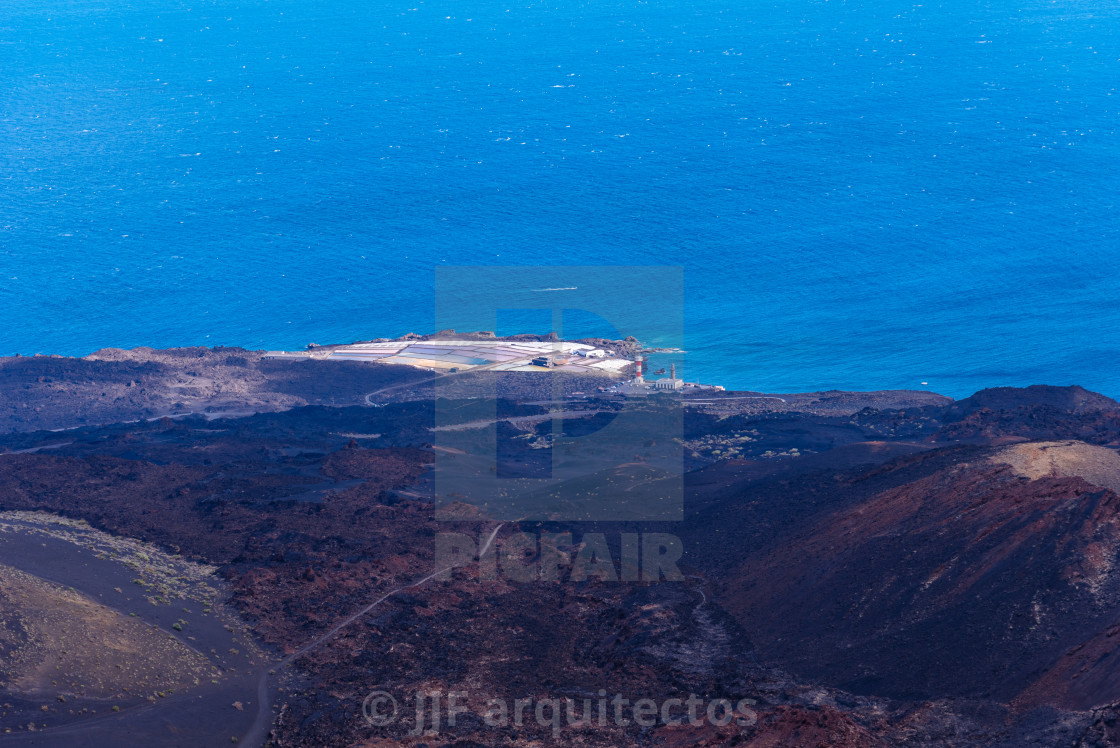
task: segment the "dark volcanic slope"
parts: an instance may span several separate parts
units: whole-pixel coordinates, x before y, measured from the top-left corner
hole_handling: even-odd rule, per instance
[[[939,441],[970,441],[986,443],[998,440],[1064,438],[1079,439],[1090,443],[1120,446],[1120,405],[1111,399],[1076,386],[1062,387],[1036,385],[1024,389],[1000,388],[984,390],[965,400],[959,401],[942,410],[938,418],[945,424],[938,435]]]
[[[978,695],[1007,701],[1029,686],[1036,674],[1066,651],[1120,620],[1120,579],[1111,573],[1111,556],[1120,538],[1120,497],[1079,478],[1049,477],[1031,481],[980,457],[974,465],[957,454],[951,463],[924,477],[921,463],[891,466],[912,479],[788,533],[738,568],[725,589],[729,607],[743,619],[760,647],[803,675],[858,692],[913,698]],[[1097,693],[1097,704],[1120,699],[1120,691]],[[922,460],[944,459],[945,455],[931,454]]]
[[[233,601],[266,644],[283,653],[292,653],[386,592],[431,572],[434,533],[449,527],[436,521],[419,481],[432,453],[409,446],[431,421],[431,406],[405,403],[378,408],[307,408],[235,419],[183,419],[9,437],[22,450],[51,450],[0,455],[0,509],[44,510],[82,518],[113,533],[152,540],[179,552],[218,563],[233,589]],[[412,719],[374,731],[361,718],[361,701],[372,689],[389,689],[403,699],[420,689],[462,689],[475,694],[474,710],[485,711],[481,700],[497,696],[511,700],[539,694],[580,699],[604,689],[630,697],[756,698],[760,723],[745,727],[682,726],[657,728],[658,745],[778,745],[805,737],[830,746],[885,745],[870,734],[882,705],[839,694],[841,709],[827,690],[801,685],[755,664],[749,639],[724,611],[704,602],[703,580],[661,585],[551,584],[477,581],[469,570],[447,582],[434,582],[395,597],[296,664],[295,678],[284,681],[275,735],[278,746],[431,745],[432,740],[410,735]],[[550,731],[531,725],[506,732],[485,728],[476,716],[463,718],[448,744],[522,746],[547,744]],[[606,748],[648,742],[649,734],[633,725],[607,726],[592,732],[578,731],[559,742]],[[461,522],[452,528],[477,535],[493,523]]]
[[[476,396],[480,390],[528,401],[552,399],[559,392],[591,391],[613,380],[605,375],[565,374],[549,377],[523,372],[467,372],[438,378],[426,370],[409,366],[333,360],[284,360],[264,358],[262,352],[233,348],[192,348],[161,350],[141,348],[125,351],[109,348],[80,359],[50,356],[0,358],[0,433],[66,429],[172,416],[203,414],[213,417],[280,411],[308,405],[344,406],[365,404],[367,395],[375,395],[377,403],[406,400],[430,402],[436,397]]]
[[[1084,414],[1096,411],[1120,411],[1120,404],[1110,398],[1075,385],[1066,387],[1043,385],[1033,385],[1025,388],[1001,387],[982,390],[969,397],[954,403],[945,409],[943,418],[946,422],[958,420],[981,409],[996,410],[1014,410],[1020,408],[1036,408],[1043,407],[1073,414]]]
[[[366,393],[390,386],[427,381],[431,374],[411,367],[391,366],[353,366],[346,362],[318,361],[283,361],[264,359],[262,352],[233,348],[189,348],[162,350],[139,348],[131,350],[106,349],[80,359],[50,356],[0,358],[0,433],[69,428],[188,413],[240,414],[283,410],[309,404],[340,405],[358,404]]]
[[[522,531],[608,533],[653,531],[678,533],[686,545],[685,582],[654,584],[551,583],[480,580],[474,568],[409,588],[349,625],[277,680],[276,746],[693,746],[1117,746],[1115,709],[1088,709],[1120,700],[1120,672],[1113,644],[1120,629],[1120,582],[1115,571],[1120,481],[1120,412],[1107,400],[1071,387],[980,393],[964,407],[925,393],[818,393],[777,400],[718,398],[688,410],[681,441],[686,455],[686,522],[643,527],[607,522],[566,527],[508,523],[498,540]],[[28,395],[6,391],[7,403],[45,408],[0,441],[0,508],[56,512],[219,565],[237,607],[264,643],[278,653],[294,653],[384,594],[432,573],[435,534],[450,529],[479,537],[497,526],[470,513],[460,522],[437,522],[431,499],[433,401],[424,377],[366,408],[352,403],[407,370],[341,363],[335,389],[323,370],[294,363],[274,377],[260,361],[261,392],[292,393],[293,401],[257,402],[266,412],[236,417],[189,416],[49,432],[27,432],[30,423],[63,418],[64,406],[121,374],[120,393],[164,387],[170,371],[213,380],[244,365],[203,350],[196,369],[189,352],[110,355],[97,375],[70,380],[54,359],[33,361],[14,378]],[[567,729],[557,738],[534,725],[495,731],[480,723],[481,698],[593,696],[600,689],[636,697],[754,698],[756,724]],[[380,688],[407,699],[420,690],[467,690],[475,700],[458,728],[434,737],[409,734],[413,720],[373,729],[360,717],[364,696]],[[498,403],[500,454],[518,469],[548,459],[551,422],[541,420],[540,387],[519,377],[494,382],[520,398]],[[621,404],[592,397],[578,403],[585,416],[564,421],[566,434],[593,428]],[[220,383],[197,397],[222,411],[253,410],[252,393],[233,394]],[[155,405],[133,400],[83,411],[86,418],[112,417]],[[315,397],[345,407],[291,406]]]
[[[697,504],[696,531],[716,525],[744,542],[703,549],[700,555],[713,576],[723,576],[718,597],[743,624],[765,658],[804,676],[856,692],[908,699],[971,697],[1015,701],[1020,709],[1044,704],[1081,709],[1120,700],[1120,661],[1113,663],[1113,635],[1120,630],[1120,577],[1115,573],[1120,507],[1120,425],[1113,401],[1076,388],[1031,388],[1024,391],[979,393],[969,413],[956,406],[937,418],[955,421],[926,439],[927,447],[964,437],[974,445],[943,447],[892,459],[879,466],[822,468],[806,462],[780,473],[743,470]]]

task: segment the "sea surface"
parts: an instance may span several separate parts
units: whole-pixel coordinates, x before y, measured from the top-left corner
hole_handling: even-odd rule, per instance
[[[634,265],[634,286],[642,288],[640,265],[684,267],[684,376],[754,390],[925,388],[960,397],[986,386],[1076,383],[1120,397],[1120,137],[1120,4],[1096,0],[949,0],[927,3],[824,0],[547,0],[4,0],[0,5],[0,354],[85,354],[102,347],[229,345],[276,349],[433,330],[435,268],[462,265]],[[653,316],[665,313],[655,287],[633,299]]]

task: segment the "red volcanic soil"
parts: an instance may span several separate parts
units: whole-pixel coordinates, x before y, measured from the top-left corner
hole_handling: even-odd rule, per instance
[[[424,564],[432,543],[417,541],[427,533],[430,511],[425,503],[391,498],[390,490],[415,483],[430,461],[429,452],[409,448],[365,449],[344,446],[326,454],[314,451],[290,458],[260,437],[255,447],[245,451],[248,436],[228,434],[208,445],[205,453],[216,458],[227,441],[231,462],[204,464],[159,463],[104,455],[76,456],[21,454],[0,457],[0,505],[5,509],[41,510],[82,518],[101,529],[161,544],[178,553],[220,564],[236,591],[235,600],[269,642],[283,650],[303,643],[310,632],[335,620],[335,609],[345,609],[380,585],[391,583]],[[143,453],[149,439],[164,458],[171,439],[190,439],[192,430],[185,424],[155,425],[126,439],[96,445],[103,449]],[[323,500],[320,493],[307,494],[307,487],[325,485],[346,486]],[[197,459],[193,443],[178,444],[188,458]],[[94,445],[77,443],[67,449],[80,452]],[[330,588],[329,602],[319,593]]]
[[[884,740],[875,736],[872,730],[860,725],[833,706],[816,709],[783,706],[775,709],[772,713],[763,715],[757,726],[757,733],[743,744],[749,748],[777,748],[787,746],[808,746],[856,748],[870,748],[888,745]]]
[[[720,463],[694,473],[684,542],[713,584],[716,599],[735,616],[753,641],[760,660],[787,669],[803,680],[820,682],[857,693],[907,700],[967,698],[1014,704],[1022,715],[1038,708],[1087,709],[1120,700],[1120,663],[1113,652],[1120,629],[1120,579],[1113,567],[1119,545],[1120,413],[1115,402],[1076,387],[987,391],[932,416],[943,424],[921,441],[852,442],[780,465],[755,459]],[[881,430],[906,432],[913,416],[897,411],[864,410],[848,421],[866,433]],[[970,446],[940,446],[960,439]]]
[[[1113,569],[1120,537],[1119,411],[1097,396],[1067,387],[981,393],[962,407],[928,397],[895,408],[882,393],[869,401],[847,392],[806,402],[807,410],[688,412],[682,441],[697,445],[686,480],[686,521],[649,527],[599,527],[605,533],[653,530],[678,534],[686,547],[684,582],[653,584],[552,583],[481,580],[471,568],[400,591],[293,664],[293,677],[282,680],[273,744],[285,746],[676,746],[1115,745],[1120,676],[1114,642],[1120,639],[1120,573]],[[418,400],[377,407],[307,407],[237,418],[165,420],[4,437],[0,461],[0,509],[37,509],[83,518],[100,528],[160,544],[174,551],[218,564],[233,590],[233,602],[265,643],[278,653],[296,652],[378,598],[434,572],[434,535],[449,528],[478,537],[496,526],[485,521],[436,522],[430,493],[432,405]],[[758,719],[749,725],[609,725],[560,733],[533,724],[496,731],[479,718],[486,697],[585,699],[601,689],[631,698],[754,699]],[[451,732],[413,734],[415,715],[376,729],[361,719],[362,700],[377,689],[407,701],[421,690],[467,690],[472,712]],[[512,461],[543,456],[517,428],[495,429]],[[710,439],[736,447],[735,459],[717,459]],[[594,428],[594,417],[565,421],[565,431]],[[533,413],[532,406],[506,402],[503,412]],[[498,537],[540,527],[510,523]],[[136,366],[126,355],[106,363]],[[550,424],[530,426],[539,437]]]
[[[1089,700],[1062,699],[1057,690],[1030,688],[1041,672],[1071,648],[1084,644],[1120,622],[1120,579],[1112,569],[1113,550],[1120,541],[1120,497],[1079,477],[1054,476],[1030,480],[972,450],[949,450],[891,463],[872,476],[835,485],[837,495],[861,490],[860,483],[898,483],[818,516],[777,536],[735,568],[720,589],[719,599],[742,621],[760,651],[802,676],[857,692],[908,698],[964,696],[1009,700],[1022,693],[1026,703],[1084,707],[1120,699],[1118,684],[1098,675]]]
[[[676,748],[740,746],[746,748],[785,748],[794,746],[810,748],[886,748],[889,744],[874,734],[876,730],[859,724],[839,709],[830,706],[820,707],[792,706],[781,705],[770,709],[764,708],[750,730],[745,731],[734,725],[719,726],[710,724],[665,726],[654,730],[650,744],[659,748]]]

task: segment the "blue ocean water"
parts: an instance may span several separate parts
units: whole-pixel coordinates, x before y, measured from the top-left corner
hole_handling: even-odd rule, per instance
[[[768,391],[921,387],[960,397],[984,386],[1074,382],[1120,397],[1120,237],[1116,208],[1120,155],[1120,6],[1093,0],[947,0],[937,3],[822,0],[542,0],[4,0],[0,16],[0,352],[84,354],[101,347],[212,345],[283,348],[432,330],[434,268],[446,265],[677,265],[685,267],[685,369],[691,378]]]

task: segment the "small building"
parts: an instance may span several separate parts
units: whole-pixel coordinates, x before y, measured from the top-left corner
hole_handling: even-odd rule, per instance
[[[670,377],[658,379],[652,383],[652,389],[666,391],[675,391],[683,389],[684,385],[684,380],[676,378],[675,368],[675,364],[672,364],[670,370]]]
[[[552,356],[543,355],[533,359],[532,364],[536,366],[548,367],[552,367],[557,364]]]

